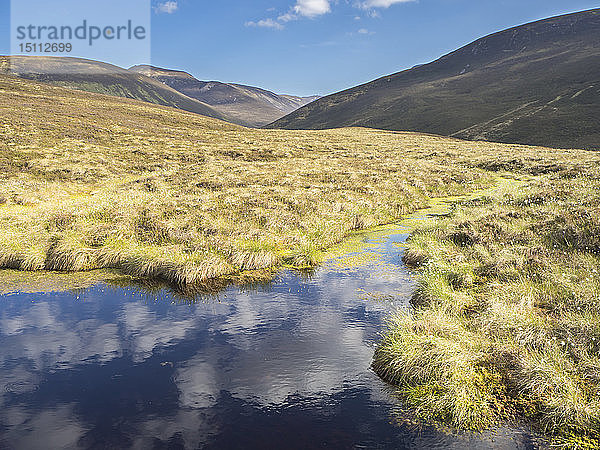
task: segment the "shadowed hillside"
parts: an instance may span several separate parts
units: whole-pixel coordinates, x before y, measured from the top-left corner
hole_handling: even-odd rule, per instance
[[[307,129],[321,129],[348,126],[362,126],[393,130],[419,131],[476,140],[487,140],[571,148],[600,149],[600,11],[599,9],[547,19],[514,28],[485,37],[431,63],[378,79],[374,81],[318,100],[272,124],[272,128]]]
[[[299,97],[287,95],[279,95],[263,89],[243,85],[213,81],[199,81],[187,72],[164,69],[145,65],[139,65],[128,70],[145,75],[159,81],[188,96],[210,105],[227,116],[232,118],[239,124],[257,127],[268,124],[319,98],[317,97]]]

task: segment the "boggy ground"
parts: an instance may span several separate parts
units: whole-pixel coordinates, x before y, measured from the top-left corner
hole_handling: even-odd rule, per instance
[[[398,386],[401,396],[423,419],[438,421],[462,429],[478,430],[515,417],[525,418],[550,437],[554,445],[570,448],[600,448],[600,166],[596,163],[569,175],[555,173],[541,176],[525,185],[513,185],[481,198],[458,205],[449,217],[426,223],[411,236],[405,262],[417,267],[420,285],[414,296],[412,313],[396,315],[376,353],[373,367],[382,377]]]
[[[581,151],[558,151],[540,148],[468,142],[418,134],[356,129],[309,131],[250,130],[181,111],[133,101],[48,86],[1,75],[0,194],[0,267],[24,270],[82,271],[99,268],[114,268],[130,275],[157,278],[184,285],[255,270],[268,271],[283,264],[306,267],[318,262],[321,251],[339,241],[352,230],[386,223],[427,204],[428,198],[467,192],[493,183],[493,170],[572,171],[592,157]]]

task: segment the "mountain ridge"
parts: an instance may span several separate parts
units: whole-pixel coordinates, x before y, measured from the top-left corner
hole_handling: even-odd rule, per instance
[[[262,88],[234,83],[229,83],[217,81],[202,81],[187,72],[179,70],[167,69],[149,65],[136,65],[127,70],[142,74],[161,82],[187,96],[206,103],[226,115],[233,118],[239,123],[254,127],[264,126],[288,114],[314,100],[319,96],[301,97],[284,94],[277,94]]]
[[[203,82],[184,71],[157,68],[153,66],[136,66],[126,69],[104,62],[80,58],[48,56],[0,56],[0,73],[10,74],[21,78],[53,85],[90,92],[144,101],[155,104],[179,109],[243,126],[260,127],[282,117],[318,97],[299,97],[288,95],[279,95],[265,89],[231,83],[222,83],[217,81]],[[194,92],[194,88],[211,91],[217,95],[210,95]],[[191,96],[186,94],[185,83],[193,89],[186,89]],[[151,71],[160,71],[160,77]]]
[[[322,98],[269,125],[268,128],[317,129],[358,126],[395,130],[423,132],[474,140],[493,140],[501,142],[563,147],[600,149],[600,127],[596,117],[600,115],[600,60],[599,56],[600,8],[544,19],[491,34],[462,47],[429,63],[379,78],[373,81]]]
[[[89,92],[139,100],[159,105],[172,107],[205,116],[231,122],[230,118],[209,105],[186,96],[167,86],[141,74],[135,74],[117,66],[108,63],[80,58],[65,57],[27,56],[0,56],[0,73],[10,74],[25,79],[63,87],[81,90]]]

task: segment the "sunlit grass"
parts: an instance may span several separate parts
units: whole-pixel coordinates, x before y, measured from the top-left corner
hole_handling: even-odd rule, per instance
[[[492,182],[493,176],[464,162],[451,166],[427,155],[445,139],[417,135],[354,129],[323,132],[294,132],[250,130],[193,115],[138,102],[54,88],[5,76],[0,79],[2,118],[0,201],[0,267],[24,270],[83,271],[109,267],[137,277],[161,278],[184,286],[250,270],[267,270],[284,264],[299,267],[313,266],[321,260],[323,251],[337,243],[354,230],[392,222],[404,214],[426,205],[429,197],[450,193],[461,193]]]
[[[279,266],[310,268],[332,254],[326,251],[359,230],[390,223],[430,203],[432,198],[460,195],[496,185],[500,174],[520,179],[522,183],[504,183],[479,199],[466,201],[446,219],[424,225],[412,238],[404,260],[420,268],[420,285],[414,297],[414,313],[396,317],[376,354],[375,370],[398,387],[405,400],[425,419],[440,421],[462,429],[481,429],[514,416],[525,416],[567,447],[598,445],[599,411],[600,278],[598,274],[600,243],[599,154],[589,152],[462,141],[426,135],[358,129],[319,131],[250,130],[187,113],[138,102],[55,88],[0,75],[0,268],[28,271],[88,271],[108,268],[137,278],[161,279],[193,291],[193,285],[222,286],[229,280],[258,284],[270,278]]]
[[[424,224],[411,238],[405,260],[419,268],[419,286],[413,300],[414,311],[394,318],[376,354],[374,368],[386,379],[398,385],[405,400],[416,408],[422,418],[438,420],[461,429],[480,429],[514,417],[525,417],[546,433],[552,435],[556,445],[572,448],[597,448],[600,443],[600,197],[599,166],[592,166],[571,178],[547,174],[523,186],[504,189],[475,201],[467,202],[455,208],[450,217]]]
[[[267,271],[281,266],[310,267],[320,262],[327,250],[355,231],[391,222],[429,203],[430,198],[461,194],[494,184],[497,175],[486,170],[490,164],[500,167],[507,162],[522,173],[552,171],[566,174],[597,161],[581,151],[558,151],[538,148],[467,142],[426,135],[358,129],[322,131],[251,130],[175,110],[134,101],[56,88],[3,75],[0,79],[1,126],[0,131],[0,267],[23,270],[83,271],[109,267],[137,277],[159,278],[182,285],[206,282],[213,278],[233,276],[250,270]]]

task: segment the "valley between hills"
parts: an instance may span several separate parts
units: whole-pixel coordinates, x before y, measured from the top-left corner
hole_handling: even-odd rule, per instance
[[[459,206],[447,220],[424,225],[411,240],[406,258],[420,273],[413,317],[401,317],[376,353],[375,368],[386,379],[400,386],[404,396],[426,420],[441,420],[461,429],[481,429],[515,416],[525,416],[560,439],[595,439],[598,420],[596,371],[600,316],[596,303],[600,286],[598,224],[600,153],[467,141],[428,135],[354,128],[320,131],[254,130],[148,103],[54,87],[9,76],[0,77],[3,126],[0,193],[0,266],[4,269],[66,271],[113,269],[136,278],[161,279],[178,286],[218,286],[224,278],[239,282],[269,280],[281,266],[303,268],[318,265],[324,252],[353,231],[393,222],[405,214],[426,206],[431,198],[461,194],[493,185],[498,176],[535,177],[525,186]]]
[[[524,422],[559,448],[599,448],[600,436],[600,167],[598,112],[597,45],[589,41],[600,25],[598,10],[543,21],[489,37],[433,63],[322,99],[274,96],[267,91],[224,83],[210,86],[213,98],[202,97],[208,86],[185,73],[143,66],[129,70],[107,67],[97,72],[102,63],[68,59],[13,60],[31,70],[14,74],[9,57],[3,58],[0,87],[0,266],[8,277],[15,272],[86,272],[104,268],[136,280],[159,280],[180,291],[218,290],[229,283],[245,284],[271,281],[283,269],[301,271],[314,268],[324,261],[327,251],[355,232],[397,222],[408,214],[427,207],[433,199],[485,191],[455,203],[444,217],[430,217],[415,228],[404,251],[404,263],[414,271],[417,284],[409,311],[395,313],[374,353],[373,370],[389,383],[417,420],[463,431],[480,431],[516,421]],[[71,65],[72,73],[44,77],[34,64]],[[250,99],[241,110],[226,100],[232,89]],[[249,123],[251,111],[260,111],[261,123]],[[512,87],[497,102],[497,92]]]

